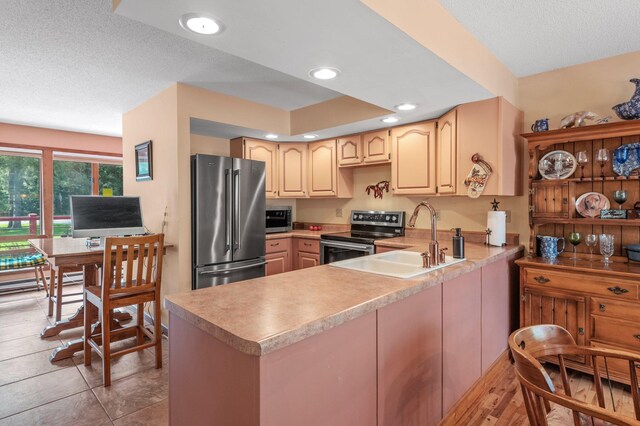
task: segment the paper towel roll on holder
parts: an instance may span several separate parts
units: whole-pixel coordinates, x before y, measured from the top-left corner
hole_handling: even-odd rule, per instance
[[[486,239],[484,243],[484,245],[491,245],[490,240],[490,236],[492,232],[491,229],[487,228],[485,232],[486,234]],[[505,242],[501,244],[502,247],[507,246],[507,243]]]

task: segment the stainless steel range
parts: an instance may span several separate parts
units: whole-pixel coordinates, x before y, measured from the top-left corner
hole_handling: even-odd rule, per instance
[[[321,265],[337,261],[374,254],[375,250],[374,241],[380,239],[404,236],[405,226],[405,213],[401,211],[367,211],[353,210],[350,217],[351,231],[349,232],[326,234],[321,235],[320,250],[320,257]]]

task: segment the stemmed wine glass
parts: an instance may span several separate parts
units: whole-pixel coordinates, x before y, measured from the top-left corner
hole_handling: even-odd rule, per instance
[[[577,232],[571,232],[569,235],[569,241],[573,246],[573,255],[572,259],[574,260],[578,260],[578,258],[576,252],[576,248],[580,243],[582,238],[581,233]]]
[[[584,168],[588,163],[589,159],[586,151],[579,151],[577,154],[576,160],[579,165],[580,165],[581,171],[581,175],[580,180],[584,179]]]
[[[625,190],[616,190],[613,194],[613,198],[619,205],[619,209],[622,209],[622,204],[626,201],[627,197],[627,194]]]
[[[599,236],[600,242],[600,252],[604,258],[602,261],[606,264],[609,264],[613,262],[609,259],[614,253],[614,235],[610,234],[602,234]]]
[[[596,244],[598,239],[596,234],[587,234],[585,238],[585,243],[588,248],[589,248],[590,254],[590,258],[592,261],[593,257],[593,250]]]
[[[602,148],[598,150],[597,155],[595,160],[599,162],[601,169],[601,177],[604,178],[604,168],[605,164],[609,161],[609,153],[608,149],[604,148]]]

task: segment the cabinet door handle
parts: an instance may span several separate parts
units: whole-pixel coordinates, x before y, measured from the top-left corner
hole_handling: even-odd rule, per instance
[[[640,363],[635,363],[634,366],[635,364],[635,368],[640,369]]]
[[[635,338],[639,340],[640,340],[640,334],[638,334],[634,335]]]
[[[629,290],[624,288],[618,287],[620,286],[616,286],[614,287],[609,287],[608,290],[617,295],[619,295],[624,294],[629,292]]]
[[[605,312],[606,310],[606,305],[604,304],[599,304],[599,308],[600,312]]]
[[[580,335],[584,335],[585,333],[585,329],[581,327],[579,328],[578,329],[578,334]]]
[[[310,246],[313,244],[307,243],[303,243],[305,247],[306,246]]]
[[[270,246],[273,247],[277,246],[280,244],[278,243],[271,243]]]
[[[538,282],[540,284],[544,284],[549,282],[551,280],[543,276],[536,276],[538,277],[534,277],[534,280]]]

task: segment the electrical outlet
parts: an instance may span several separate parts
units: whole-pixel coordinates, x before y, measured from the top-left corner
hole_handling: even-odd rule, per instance
[[[509,210],[505,210],[506,214],[506,223],[511,223],[511,211]]]
[[[336,214],[335,212],[336,217],[341,218],[342,216],[342,209],[340,208],[336,208]]]

